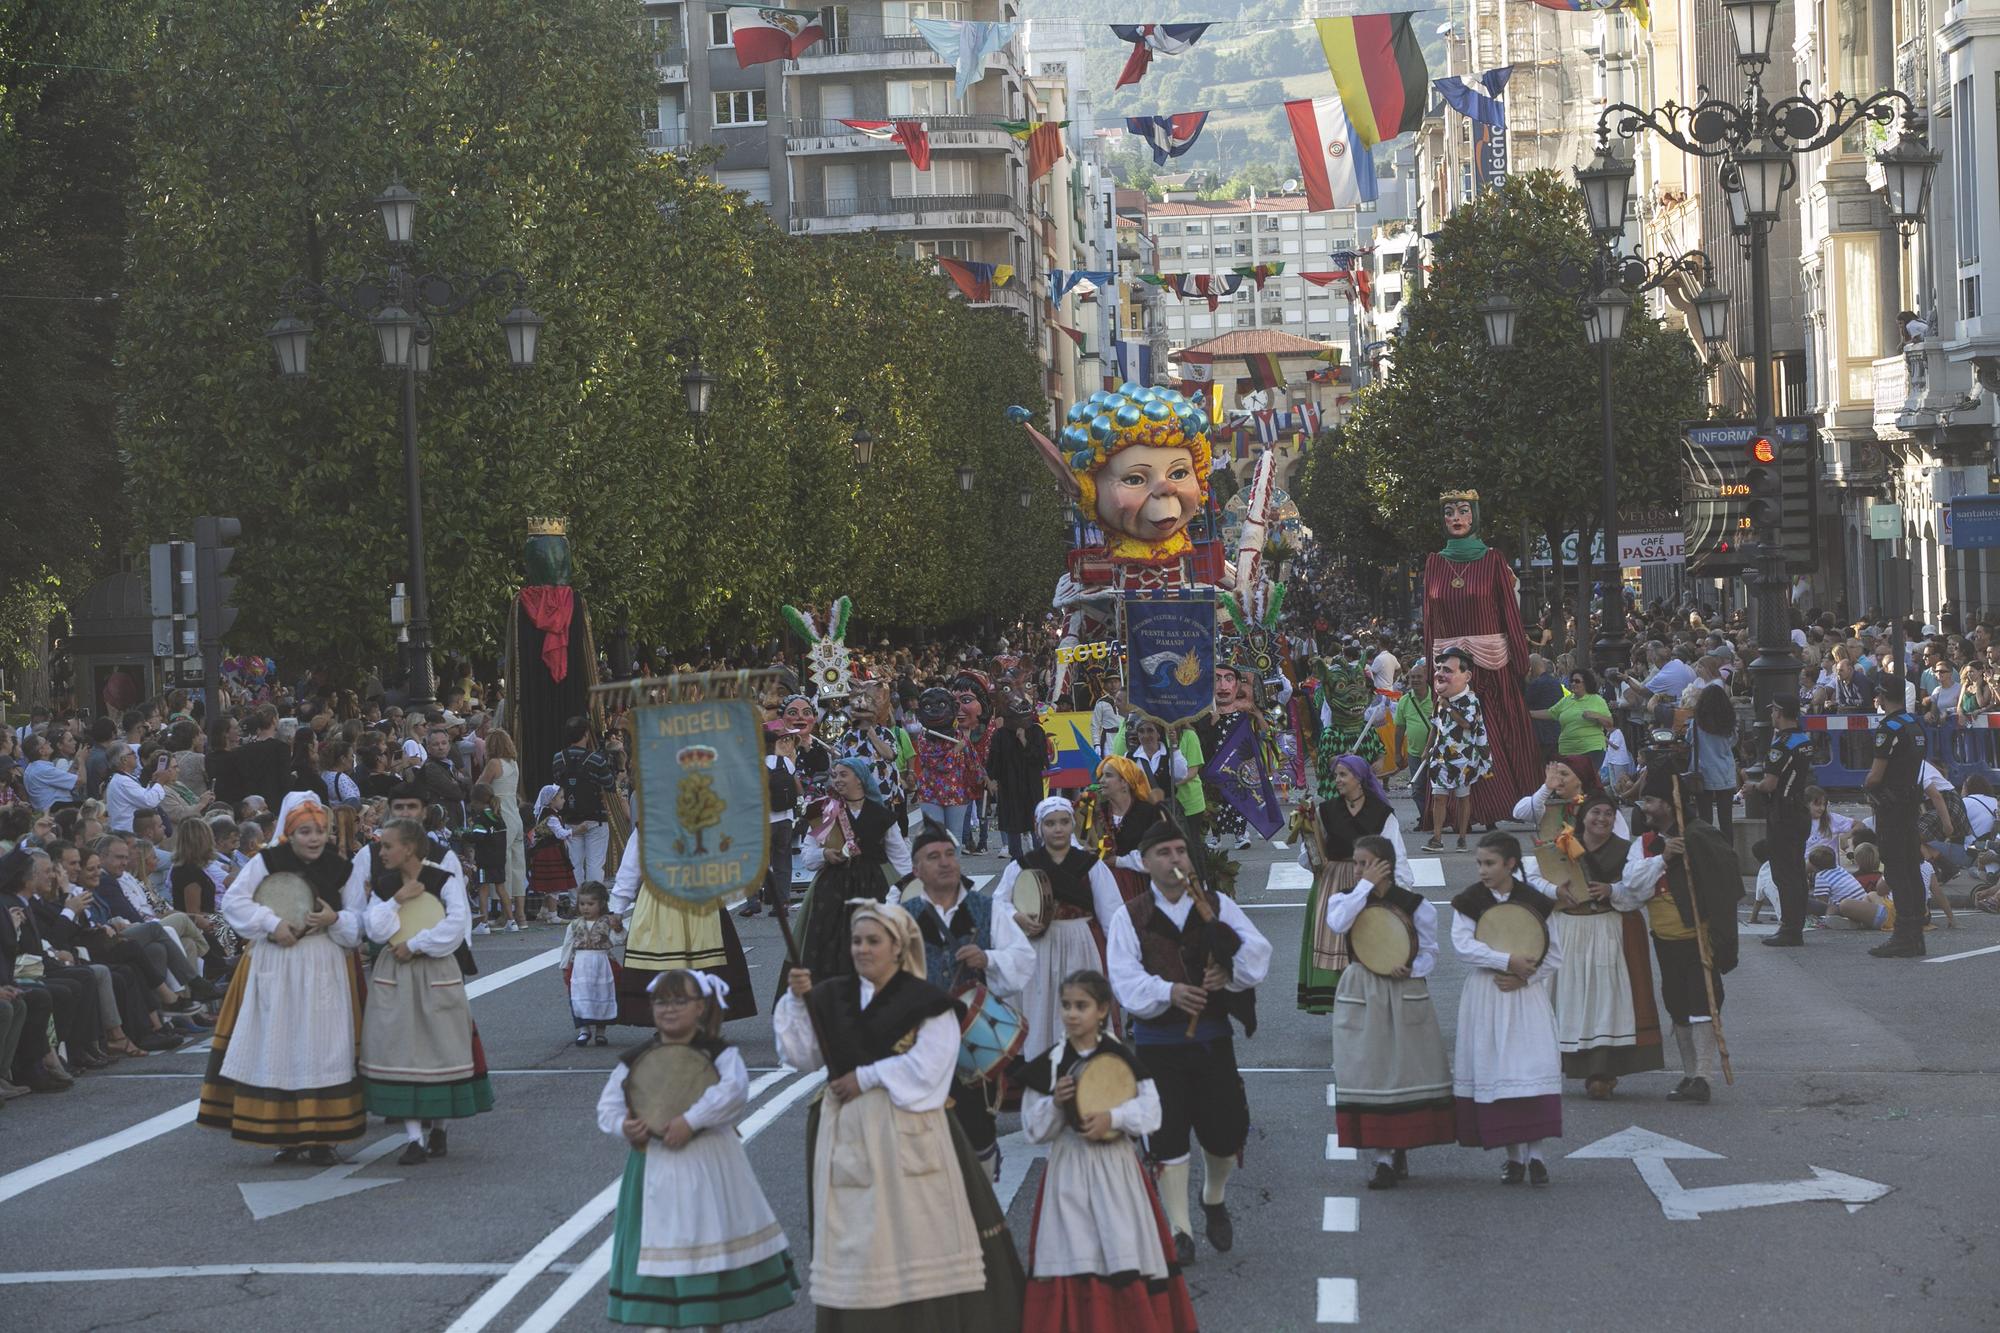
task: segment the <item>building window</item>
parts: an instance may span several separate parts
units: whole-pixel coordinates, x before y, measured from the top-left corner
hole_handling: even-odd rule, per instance
[[[1298,255],[1300,251],[1300,242],[1294,238],[1287,238],[1282,241],[1281,248],[1282,253],[1288,255]]]
[[[1306,230],[1324,230],[1327,226],[1327,220],[1325,216],[1320,214],[1308,215],[1304,223]]]
[[[973,261],[972,245],[970,241],[962,239],[907,241],[897,246],[898,254],[907,259],[930,259],[945,257],[963,261]]]
[[[1976,264],[1980,258],[1979,239],[1979,181],[1976,122],[1972,78],[1958,80],[1954,93],[1953,137],[1955,141],[1951,167],[1956,176],[1952,183],[1956,213],[1957,258],[1961,267]],[[1971,318],[1970,313],[1961,309],[1961,318]]]
[[[918,34],[912,20],[929,19],[961,21],[965,18],[965,5],[958,0],[886,0],[882,7],[884,35],[892,37],[905,37]]]
[[[965,102],[956,95],[955,84],[950,80],[902,81],[887,82],[886,87],[888,113],[891,117],[937,115],[963,115],[966,110]]]
[[[1292,214],[1280,217],[1280,226],[1283,231],[1296,231],[1300,229],[1300,215]]]
[[[1177,236],[1181,234],[1181,223],[1174,221],[1164,221],[1159,225],[1158,234],[1162,236]]]
[[[713,93],[714,113],[713,122],[717,127],[762,125],[766,123],[766,92],[760,89]]]
[[[711,47],[727,47],[731,45],[729,9],[716,9],[709,12],[709,43]]]
[[[918,173],[906,159],[891,162],[890,171],[891,193],[898,196],[970,195],[978,192],[977,164],[971,159],[961,156],[938,156],[933,158],[931,171]]]
[[[1206,258],[1208,247],[1204,244],[1191,244],[1185,246],[1185,254],[1188,259]]]
[[[1182,257],[1182,249],[1178,246],[1163,246],[1160,250],[1161,257],[1164,259],[1178,259]]]

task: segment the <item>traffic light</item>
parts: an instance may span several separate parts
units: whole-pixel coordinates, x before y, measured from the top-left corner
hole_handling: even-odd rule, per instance
[[[238,611],[230,603],[236,581],[224,573],[234,558],[235,550],[229,544],[241,535],[242,523],[236,518],[204,516],[195,519],[195,593],[202,641],[206,644],[219,644],[237,620]]]
[[[1771,438],[1760,435],[1752,439],[1748,447],[1748,465],[1743,475],[1743,482],[1747,489],[1745,512],[1755,529],[1761,532],[1768,531],[1780,522],[1783,505],[1783,487],[1778,464],[1778,448]]]

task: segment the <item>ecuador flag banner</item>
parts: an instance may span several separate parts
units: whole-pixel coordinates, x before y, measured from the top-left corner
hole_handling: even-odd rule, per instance
[[[1314,22],[1342,103],[1361,143],[1369,147],[1419,127],[1428,97],[1429,77],[1411,12],[1319,19]]]

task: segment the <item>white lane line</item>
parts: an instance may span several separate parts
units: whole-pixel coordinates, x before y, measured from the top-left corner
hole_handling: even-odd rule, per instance
[[[1929,963],[1939,963],[1990,954],[2000,953],[2000,944],[1958,953],[1928,957],[1924,960]]]
[[[198,1100],[192,1100],[108,1136],[63,1152],[0,1177],[0,1202],[4,1202],[30,1190],[194,1122],[198,1108]]]
[[[610,1270],[613,1239],[608,1236],[558,1287],[556,1291],[516,1329],[514,1333],[550,1333],[572,1308],[606,1281]]]
[[[513,1265],[447,1328],[446,1333],[479,1333],[494,1321],[522,1290],[595,1229],[615,1209],[621,1180],[615,1179]],[[798,1101],[826,1082],[823,1068],[793,1082],[738,1125],[738,1134],[746,1145]],[[557,1308],[554,1295],[530,1316],[530,1320],[548,1320],[539,1327],[551,1327],[595,1285],[596,1278],[575,1287],[567,1279],[556,1295],[568,1295],[568,1304]],[[781,1068],[752,1081],[750,1094],[753,1100],[774,1084],[792,1075],[793,1070]],[[596,1254],[577,1266],[578,1273],[591,1266]],[[609,1249],[603,1250],[608,1273]]]
[[[1330,1161],[1356,1161],[1357,1150],[1353,1148],[1340,1146],[1336,1133],[1329,1133],[1326,1137],[1325,1160]]]
[[[23,1193],[194,1122],[200,1104],[196,1098],[117,1132],[0,1177],[0,1203]],[[484,995],[555,964],[562,953],[557,947],[488,977],[481,977],[464,987],[469,998]]]
[[[1414,888],[1443,888],[1447,882],[1441,858],[1433,856],[1411,858],[1411,865],[1415,881]]]
[[[497,1263],[335,1261],[224,1264],[0,1273],[0,1286],[91,1283],[132,1280],[147,1281],[166,1278],[235,1277],[265,1275],[396,1277],[431,1276],[483,1276],[504,1273],[508,1265]]]
[[[1238,906],[1244,910],[1267,910],[1280,909],[1303,910],[1307,905],[1304,899],[1288,902],[1239,903]]]
[[[1317,1322],[1322,1324],[1333,1323],[1355,1323],[1358,1318],[1358,1296],[1356,1280],[1341,1278],[1322,1278],[1317,1280]]]
[[[1352,1197],[1342,1197],[1328,1196],[1323,1199],[1322,1231],[1329,1233],[1350,1233],[1358,1230],[1358,1200]]]

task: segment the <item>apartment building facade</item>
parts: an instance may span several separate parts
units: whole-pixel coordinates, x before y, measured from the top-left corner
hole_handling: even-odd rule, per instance
[[[1239,328],[1268,328],[1325,343],[1347,346],[1351,337],[1350,301],[1344,287],[1308,284],[1298,274],[1335,268],[1334,253],[1356,250],[1373,224],[1374,212],[1354,209],[1312,211],[1301,194],[1261,196],[1232,200],[1203,200],[1177,192],[1166,201],[1147,205],[1147,227],[1160,273],[1229,276],[1237,267],[1283,264],[1286,271],[1258,283],[1248,278],[1211,313],[1203,299],[1165,297],[1159,311],[1169,353]]]

